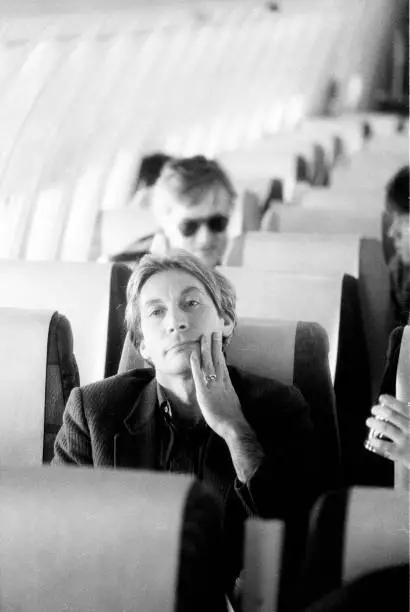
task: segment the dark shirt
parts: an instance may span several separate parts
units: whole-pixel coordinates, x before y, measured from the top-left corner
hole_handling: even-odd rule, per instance
[[[202,481],[205,453],[210,434],[210,430],[206,423],[202,420],[192,426],[188,426],[179,419],[163,389],[158,384],[157,388],[158,400],[157,422],[159,447],[158,452],[158,469],[173,472],[194,475]]]

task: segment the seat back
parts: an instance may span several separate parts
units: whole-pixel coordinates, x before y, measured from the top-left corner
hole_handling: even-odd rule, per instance
[[[408,544],[409,538],[408,499],[405,493],[385,488],[357,488],[334,491],[326,494],[318,501],[312,512],[310,521],[304,577],[304,599],[310,602],[343,585],[360,577],[383,568],[408,563]]]
[[[401,342],[397,368],[396,383],[396,398],[401,401],[405,402],[410,410],[410,325],[404,326]],[[395,488],[409,490],[410,486],[409,477],[409,469],[397,461],[395,464]]]
[[[210,492],[187,476],[139,471],[44,467],[27,470],[0,470],[0,588],[4,609],[25,612],[61,612],[68,610],[111,612],[135,610],[172,612],[186,610],[226,610],[220,576],[220,536],[221,508]]]
[[[276,379],[286,384],[291,384],[298,387],[311,409],[311,418],[318,437],[320,462],[325,489],[340,485],[340,455],[339,438],[335,402],[328,361],[329,343],[325,330],[317,323],[242,318],[227,350],[227,363],[259,376]]]
[[[392,322],[392,308],[390,298],[390,287],[389,272],[384,260],[380,240],[360,237],[356,235],[261,232],[249,232],[242,237],[243,247],[242,261],[245,266],[279,272],[296,272],[315,275],[347,274],[358,280],[359,304],[361,315],[362,329],[356,329],[355,334],[365,335],[370,372],[372,400],[376,400],[383,369],[383,360],[387,347],[388,337]]]
[[[316,188],[305,191],[301,199],[301,205],[305,208],[328,208],[333,211],[348,211],[361,214],[363,212],[370,215],[378,215],[383,211],[385,200],[385,193],[383,188],[379,187],[361,187],[360,184],[351,186],[348,184],[342,187],[329,189],[323,188]]]
[[[329,361],[332,381],[335,375],[338,347],[341,297],[342,293],[342,279],[336,276],[332,277],[316,277],[298,274],[285,274],[277,273],[266,270],[259,270],[236,267],[220,267],[219,269],[234,285],[237,295],[237,313],[240,318],[244,317],[270,319],[281,319],[287,321],[310,321],[319,323],[325,330],[329,338]]]
[[[285,527],[282,522],[274,520],[269,521],[253,518],[247,520],[245,526],[244,565],[244,581],[242,589],[242,602],[243,610],[251,611],[256,610],[277,611],[279,604],[280,582],[282,568],[284,542],[285,538]]]
[[[334,210],[328,206],[319,206],[312,208],[305,208],[301,206],[286,206],[274,205],[265,214],[261,224],[261,230],[299,233],[358,234],[365,237],[376,238],[381,237],[381,221],[380,214],[370,213],[364,211]]]
[[[56,312],[0,308],[0,406],[0,465],[27,466],[50,462],[53,456],[53,445],[56,434],[61,426],[65,404],[73,387],[79,385],[78,373],[73,353],[73,341],[70,324],[65,317]]]
[[[316,275],[339,274],[347,273],[358,278],[359,268],[360,236],[355,235],[345,235],[263,232],[259,232],[249,232],[244,236],[243,261],[244,266],[281,272],[292,272]]]
[[[125,333],[123,324],[126,301],[126,285],[132,271],[124,264],[103,264],[89,263],[53,262],[3,261],[0,264],[0,306],[18,307],[24,304],[26,308],[61,310],[68,318],[72,326],[75,345],[75,352],[83,385],[115,373],[118,367]]]

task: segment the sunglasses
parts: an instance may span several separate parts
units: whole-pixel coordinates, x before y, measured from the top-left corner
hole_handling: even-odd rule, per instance
[[[203,224],[206,224],[209,230],[213,233],[221,233],[225,231],[227,227],[229,221],[228,217],[218,214],[207,218],[189,219],[183,220],[179,225],[179,230],[181,234],[185,237],[190,237],[194,235]]]

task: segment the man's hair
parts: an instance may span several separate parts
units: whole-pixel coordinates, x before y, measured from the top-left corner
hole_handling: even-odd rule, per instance
[[[221,187],[225,189],[233,202],[236,196],[236,192],[228,175],[217,161],[216,161],[200,155],[188,158],[172,159],[165,164],[157,181],[152,196],[152,206],[159,212],[166,213],[167,211],[160,210],[162,206],[161,190],[164,190],[171,194],[188,207],[193,206],[199,203],[209,190],[216,187]]]
[[[201,282],[216,307],[218,315],[233,322],[235,328],[237,324],[236,305],[236,295],[232,284],[219,271],[207,267],[196,257],[185,251],[178,250],[167,256],[148,254],[144,256],[134,270],[129,280],[127,288],[127,304],[125,314],[126,327],[134,346],[138,349],[141,339],[140,310],[139,299],[141,291],[145,283],[155,274],[172,270],[177,270],[191,275]],[[223,349],[226,349],[232,337],[223,337]]]
[[[392,212],[400,214],[409,214],[409,166],[407,165],[400,169],[388,183],[386,189],[386,205],[388,212]]]
[[[142,158],[136,179],[132,188],[132,195],[142,186],[147,187],[152,187],[158,179],[165,164],[172,159],[168,154],[157,152],[152,154],[146,155]]]

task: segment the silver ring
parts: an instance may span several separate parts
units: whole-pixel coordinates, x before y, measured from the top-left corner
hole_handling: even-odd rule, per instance
[[[215,381],[217,377],[216,376],[215,374],[210,374],[205,376],[205,380],[207,385],[210,384]]]

